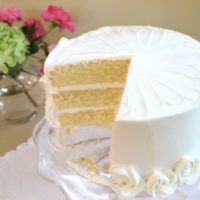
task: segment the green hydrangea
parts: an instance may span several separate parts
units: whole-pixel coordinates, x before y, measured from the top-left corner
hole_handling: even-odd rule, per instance
[[[22,31],[18,27],[14,26],[10,26],[4,23],[0,23],[0,71],[1,71],[5,74],[7,74],[8,73],[10,68],[12,68],[18,65],[23,63],[26,59],[27,50],[27,46],[29,43],[25,37]]]

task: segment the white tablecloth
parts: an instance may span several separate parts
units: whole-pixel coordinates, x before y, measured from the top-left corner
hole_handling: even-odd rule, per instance
[[[17,147],[17,149],[8,153],[3,157],[0,157],[0,200],[66,200],[63,194],[59,188],[55,185],[47,181],[40,177],[36,170],[37,160],[37,155],[35,146],[31,138],[28,142]]]

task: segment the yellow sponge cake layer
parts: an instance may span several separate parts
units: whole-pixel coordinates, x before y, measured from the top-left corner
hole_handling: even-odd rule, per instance
[[[82,85],[86,84],[105,83],[124,83],[126,78],[127,71],[130,60],[126,59],[123,59],[119,60],[99,60],[83,62],[75,64],[67,64],[66,66],[58,67],[55,68],[49,72],[49,78],[53,87],[58,87],[60,88],[65,86]]]
[[[96,107],[111,106],[115,106],[119,104],[123,90],[122,88],[106,88],[108,89],[92,90],[70,91],[64,91],[53,95],[54,100],[56,105],[58,109],[77,108],[85,107],[89,108],[90,107]]]
[[[61,113],[58,118],[61,126],[70,126],[87,125],[94,125],[99,126],[110,127],[113,122],[115,118],[116,111],[113,109],[108,109],[106,110],[99,110],[93,111],[91,110],[73,113]]]

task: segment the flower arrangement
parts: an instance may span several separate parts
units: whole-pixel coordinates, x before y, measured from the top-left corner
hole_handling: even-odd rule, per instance
[[[39,61],[42,65],[46,57],[49,53],[55,46],[55,44],[52,44],[47,41],[47,35],[53,30],[57,28],[61,30],[65,29],[71,32],[75,31],[74,21],[70,14],[63,9],[63,7],[53,6],[55,5],[50,5],[41,12],[41,16],[42,20],[35,18],[28,18],[23,20],[21,28],[13,24],[17,21],[22,21],[22,13],[20,9],[16,8],[0,8],[0,71],[0,76],[7,75],[14,78],[18,76],[20,72],[24,70],[23,64],[27,61],[28,57],[33,57]],[[39,53],[37,52],[42,51],[43,58],[39,58],[33,54]],[[45,22],[49,23],[50,25],[46,31],[43,24]],[[38,71],[42,72],[42,67]]]

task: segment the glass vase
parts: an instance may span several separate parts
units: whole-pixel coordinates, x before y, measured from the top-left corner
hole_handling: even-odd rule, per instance
[[[35,117],[37,113],[39,110],[40,106],[44,100],[44,93],[40,79],[40,76],[36,75],[23,71],[16,77],[18,78],[14,78],[5,75],[0,77],[0,109],[1,117],[7,121],[17,123],[26,122]]]

